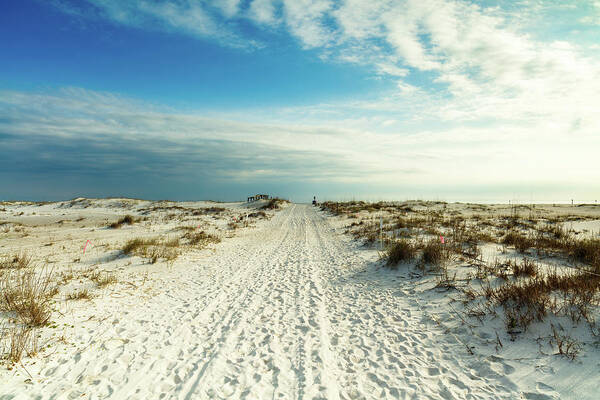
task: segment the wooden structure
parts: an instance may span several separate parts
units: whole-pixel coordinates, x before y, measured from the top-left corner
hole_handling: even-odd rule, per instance
[[[264,199],[264,200],[268,200],[270,197],[269,195],[265,194],[256,194],[258,195],[250,196],[247,198],[247,202],[251,202]]]

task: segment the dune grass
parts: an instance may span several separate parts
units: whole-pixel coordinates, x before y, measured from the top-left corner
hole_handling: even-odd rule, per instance
[[[388,246],[384,256],[386,260],[386,265],[392,268],[396,268],[399,263],[411,261],[416,258],[418,250],[416,246],[407,240],[400,240]]]
[[[4,256],[0,262],[0,311],[8,313],[10,316],[8,325],[2,328],[0,335],[1,354],[11,362],[16,363],[25,355],[34,355],[37,351],[37,337],[35,333],[36,329],[48,324],[52,314],[51,302],[53,297],[58,293],[58,288],[53,284],[52,275],[52,270],[47,268],[36,268],[32,263],[32,257],[26,253]]]
[[[440,266],[444,264],[449,261],[451,257],[452,251],[448,245],[442,244],[438,238],[435,238],[428,241],[423,248],[421,258],[421,262],[426,265]]]
[[[68,294],[66,297],[67,300],[83,300],[83,299],[87,300],[91,299],[91,295],[88,289],[83,289]]]
[[[97,286],[101,288],[118,282],[118,280],[115,274],[111,272],[105,271],[93,271],[89,276],[90,280],[94,282]]]
[[[183,238],[187,239],[189,245],[197,247],[203,247],[210,243],[218,243],[222,240],[220,238],[212,234],[209,234],[203,231],[197,232],[190,231],[184,234]]]
[[[0,310],[14,313],[18,320],[27,325],[36,327],[45,325],[48,321],[51,315],[50,300],[57,293],[58,289],[52,283],[52,270],[44,268],[38,269],[31,267],[15,268],[5,272],[0,280]]]
[[[17,325],[9,328],[6,328],[0,332],[0,342],[2,346],[0,349],[0,354],[11,363],[18,363],[25,355],[30,356],[34,356],[39,350],[38,342],[36,333],[36,329],[25,325]]]
[[[138,218],[134,218],[134,217],[130,215],[126,215],[115,222],[110,224],[109,228],[115,229],[119,229],[120,228],[124,225],[131,225],[135,223],[135,222],[139,222],[141,220]]]
[[[4,256],[0,261],[0,270],[19,269],[27,268],[31,265],[32,257],[26,253],[20,253],[22,254],[8,255]]]
[[[380,237],[380,221],[382,221],[385,250],[383,256],[386,266],[394,269],[401,263],[421,268],[425,273],[424,280],[429,272],[435,274],[436,288],[462,293],[465,318],[476,318],[482,323],[487,316],[493,319],[500,317],[512,338],[528,330],[532,324],[545,322],[548,329],[555,318],[570,318],[574,325],[583,321],[595,337],[600,336],[600,330],[594,318],[600,305],[600,238],[580,235],[561,224],[568,221],[599,220],[600,216],[552,215],[537,211],[534,206],[515,206],[510,208],[510,214],[482,205],[462,205],[453,209],[443,202],[412,201],[408,203],[326,202],[320,206],[329,214],[348,221],[345,231],[368,246],[376,244]],[[557,349],[557,354],[573,359],[581,348],[568,334],[553,326],[546,339]],[[486,261],[481,256],[481,247],[487,244],[500,244],[501,260]],[[552,258],[552,263],[559,262],[560,268],[549,269],[547,262],[543,268],[537,259]],[[432,270],[425,270],[426,265],[434,266]],[[439,236],[446,238],[443,244]],[[462,275],[457,279],[457,272]]]
[[[262,206],[261,209],[266,210],[275,210],[280,209],[282,204],[286,203],[290,203],[288,201],[280,198],[271,198],[268,203]]]
[[[136,255],[144,258],[148,258],[151,264],[156,263],[159,259],[163,259],[167,261],[172,261],[176,259],[179,254],[177,250],[180,244],[179,238],[163,240],[159,238],[135,238],[127,241],[121,250],[125,255]]]

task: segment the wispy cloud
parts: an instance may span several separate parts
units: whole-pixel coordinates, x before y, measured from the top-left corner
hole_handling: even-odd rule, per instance
[[[247,16],[253,21],[261,25],[274,26],[280,23],[281,17],[278,15],[279,11],[278,12],[279,7],[277,3],[280,3],[276,0],[255,0],[250,3],[250,5],[248,9]]]
[[[600,1],[596,0],[592,0],[590,3],[591,12],[586,15],[580,19],[580,22],[587,24],[596,25],[600,25]]]
[[[221,0],[208,4],[204,2],[188,1],[155,1],[135,0],[130,1],[110,0],[85,0],[81,2],[74,2],[70,0],[53,0],[53,4],[58,8],[66,13],[92,19],[105,19],[117,24],[144,29],[170,31],[201,38],[211,39],[228,46],[237,47],[260,47],[259,43],[253,39],[245,38],[237,33],[234,20],[239,11],[240,4],[239,0]]]
[[[245,21],[267,30],[277,29],[296,38],[303,48],[320,49],[323,59],[359,64],[371,67],[373,75],[384,75],[397,80],[397,90],[386,95],[386,104],[394,97],[401,98],[406,89],[416,87],[434,103],[443,96],[447,101],[432,111],[440,118],[451,120],[502,119],[522,120],[560,118],[584,121],[583,124],[596,124],[594,104],[598,104],[600,89],[600,60],[586,53],[587,48],[565,41],[542,41],[534,39],[527,31],[532,17],[542,7],[562,10],[566,4],[554,2],[547,3],[534,1],[510,3],[511,7],[488,7],[468,1],[444,0],[349,0],[338,2],[327,0],[254,0],[246,3],[236,0],[201,2],[167,0],[155,2],[142,1],[85,0],[91,7],[77,8],[68,0],[60,0],[59,6],[70,12],[91,13],[120,24],[150,29],[165,29],[216,40],[229,45],[250,47],[258,45],[258,41],[239,30],[239,23]],[[592,2],[585,9],[600,10],[597,0]]]

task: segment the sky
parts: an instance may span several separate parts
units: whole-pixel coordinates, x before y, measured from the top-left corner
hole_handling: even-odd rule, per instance
[[[219,0],[5,0],[0,6],[0,200],[59,200],[72,198],[121,196],[152,199],[234,201],[255,193],[268,193],[296,201],[323,200],[390,200],[425,199],[450,201],[593,202],[600,199],[600,0],[563,1],[553,0]]]

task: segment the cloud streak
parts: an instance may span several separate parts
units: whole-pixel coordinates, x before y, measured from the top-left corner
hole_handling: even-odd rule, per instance
[[[236,0],[224,0],[208,4],[204,2],[188,1],[166,1],[158,2],[142,0],[123,1],[117,0],[84,0],[84,2],[75,2],[68,0],[55,0],[54,3],[58,9],[68,14],[90,19],[102,19],[110,21],[116,24],[142,29],[175,32],[199,38],[207,38],[228,46],[246,48],[250,48],[260,46],[258,42],[250,39],[245,39],[236,32],[235,22],[229,20],[237,15],[239,10],[240,2]]]
[[[396,122],[378,117],[351,120],[340,118],[328,123],[318,119],[298,123],[304,110],[285,110],[271,120],[264,116],[253,116],[264,122],[243,122],[249,118],[234,114],[228,119],[190,113],[185,114],[112,94],[71,88],[49,93],[0,92],[0,169],[5,174],[60,178],[71,174],[129,181],[182,180],[189,182],[208,181],[232,185],[236,184],[298,182],[305,184],[376,185],[401,192],[402,188],[416,185],[437,186],[527,185],[532,184],[563,185],[567,183],[585,188],[600,172],[594,156],[600,144],[598,136],[570,136],[561,134],[560,127],[548,125],[541,135],[524,127],[506,125],[492,136],[485,127],[459,127],[413,132],[399,132],[392,128]],[[587,186],[590,193],[599,188]],[[380,129],[372,129],[378,120]]]
[[[0,132],[4,158],[1,167],[6,173],[27,170],[41,173],[53,170],[74,170],[115,176],[124,173],[151,173],[166,176],[195,176],[227,181],[252,180],[359,181],[382,169],[363,157],[361,165],[354,165],[359,156],[352,148],[338,146],[328,150],[328,143],[342,143],[347,137],[348,132],[337,129],[309,126],[246,123],[204,117],[192,114],[180,114],[166,111],[115,95],[71,88],[48,93],[0,92]]]

